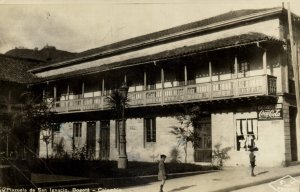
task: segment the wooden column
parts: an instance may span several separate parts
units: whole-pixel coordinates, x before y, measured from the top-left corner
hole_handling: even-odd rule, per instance
[[[84,80],[82,83],[82,98],[84,98],[85,86]]]
[[[165,69],[161,68],[161,78],[162,88],[164,88],[164,70]]]
[[[85,89],[84,91],[85,87],[84,81],[82,81],[82,93],[81,106],[81,112],[83,110],[84,100],[84,95]]]
[[[53,90],[53,98],[54,106],[53,104],[55,110],[56,106],[57,94],[57,92],[56,85],[54,85]]]
[[[68,112],[70,110],[68,109],[70,105],[69,101],[70,87],[69,83],[68,81],[67,88],[67,94],[65,103],[66,105],[65,106],[67,109]]]
[[[187,71],[187,67],[185,63],[184,68],[184,85],[187,86],[187,78],[188,80]]]
[[[145,70],[144,73],[144,90],[147,90],[147,74]]]
[[[238,60],[237,55],[235,55],[234,62],[234,70],[235,68],[234,74],[236,79],[238,79],[238,69],[239,71],[238,66]],[[238,82],[238,80],[234,81],[234,90],[235,88],[234,93],[235,95],[239,95],[239,89],[238,85],[239,87]]]
[[[102,95],[101,100],[101,107],[102,111],[104,107],[104,98],[105,94],[104,96],[105,88],[105,81],[103,77],[102,79],[102,86],[101,97]]]
[[[102,81],[101,94],[103,96],[104,96],[105,86],[105,81],[103,77]]]
[[[209,73],[210,87],[210,97],[214,96],[213,95],[213,91],[212,76],[212,64],[210,60],[209,62]]]
[[[67,87],[67,95],[66,100],[69,100],[70,87],[68,82]]]
[[[165,103],[164,102],[164,89],[163,91],[164,87],[164,70],[165,69],[161,68],[161,81],[162,85],[161,94],[161,104]]]
[[[212,64],[210,60],[209,62],[209,77],[211,83],[212,81]]]
[[[265,49],[263,53],[263,59],[262,57],[263,61],[263,70],[264,74],[267,74],[267,53]]]
[[[235,75],[235,78],[238,78],[238,60],[236,55],[235,54],[235,58],[234,62],[235,61],[234,65],[235,73],[234,71]]]

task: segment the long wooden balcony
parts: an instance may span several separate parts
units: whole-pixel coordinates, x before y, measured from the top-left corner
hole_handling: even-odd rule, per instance
[[[276,77],[268,75],[262,75],[260,76],[247,77],[227,80],[226,80],[182,86],[161,89],[130,92],[128,94],[130,101],[129,103],[130,107],[148,106],[155,105],[165,105],[169,104],[190,102],[199,101],[204,101],[222,99],[227,99],[249,96],[272,95],[276,95]],[[54,110],[59,113],[80,111],[101,110],[108,109],[107,98],[106,96],[98,96],[96,97],[92,97],[55,102]]]

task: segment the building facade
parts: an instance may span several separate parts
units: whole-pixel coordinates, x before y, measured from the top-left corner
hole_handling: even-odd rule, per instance
[[[296,129],[296,106],[294,73],[291,61],[287,10],[283,8],[271,8],[269,9],[232,11],[218,16],[119,42],[80,53],[72,58],[55,62],[52,64],[28,70],[38,78],[30,84],[37,94],[42,94],[46,100],[57,113],[57,119],[60,123],[60,128],[54,131],[49,153],[55,156],[57,143],[61,143],[67,153],[72,154],[76,151],[84,151],[86,159],[118,160],[120,139],[118,125],[120,121],[115,119],[106,97],[125,82],[128,86],[129,107],[125,109],[126,123],[127,156],[130,161],[155,161],[161,153],[170,155],[171,150],[178,147],[177,137],[170,133],[171,127],[180,125],[177,119],[178,111],[191,106],[201,107],[200,124],[190,129],[199,134],[197,148],[188,143],[188,162],[210,162],[212,151],[217,143],[225,147],[230,147],[228,165],[248,165],[248,155],[250,147],[257,147],[257,164],[263,166],[280,166],[299,159],[299,127]],[[297,15],[292,15],[294,26],[294,41],[299,42],[299,24]],[[46,156],[46,146],[42,139],[43,133],[41,133],[40,148],[40,157]],[[180,157],[184,156],[181,148]]]

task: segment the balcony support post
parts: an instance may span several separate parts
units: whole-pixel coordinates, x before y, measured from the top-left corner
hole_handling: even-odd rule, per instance
[[[84,99],[84,95],[85,89],[84,91],[85,87],[84,81],[82,81],[82,92],[81,105],[81,111],[83,111],[83,106],[84,104],[83,105]]]
[[[185,63],[184,68],[184,85],[187,86],[187,77],[188,79],[187,72],[187,67]]]
[[[163,92],[164,86],[164,70],[162,66],[161,68],[161,82],[162,86],[161,93],[161,104],[165,103],[164,102],[164,90]]]
[[[235,74],[234,75],[237,80],[238,78],[238,60],[237,55],[235,55],[234,62],[235,62],[234,65],[235,73],[234,71]],[[238,80],[234,82],[235,85],[234,86],[235,90],[234,93],[235,91],[234,95],[239,95],[239,85],[237,84],[239,84]]]
[[[145,92],[147,89],[147,73],[145,69],[144,74],[144,85],[143,100],[143,105],[146,105],[146,92]]]
[[[233,61],[235,61],[234,65],[235,73],[235,78],[238,78],[238,60],[236,54],[235,56],[235,60]]]
[[[103,111],[104,105],[104,101],[103,97],[104,99],[105,84],[105,80],[106,79],[102,78],[102,88],[101,95],[102,97],[101,98],[101,102],[100,100],[101,104],[101,108]]]
[[[210,94],[209,92],[210,96],[208,97],[212,98],[213,92],[212,77],[212,64],[210,60],[209,62],[209,74],[210,88]]]
[[[263,59],[262,57],[263,61],[263,71],[266,76],[267,74],[267,53],[265,49],[263,53]]]
[[[69,100],[70,90],[70,86],[68,81],[67,88],[67,93],[65,103],[66,105],[65,106],[67,111],[69,111],[70,104]]]
[[[144,73],[144,90],[147,90],[147,74],[145,70]]]
[[[53,95],[54,109],[56,108],[57,93],[56,85],[54,85],[53,90]]]
[[[183,101],[186,101],[187,100],[186,95],[187,97],[187,92],[188,78],[187,70],[187,66],[185,63],[184,68],[184,85],[185,85],[183,89],[183,95],[184,93],[183,97]]]

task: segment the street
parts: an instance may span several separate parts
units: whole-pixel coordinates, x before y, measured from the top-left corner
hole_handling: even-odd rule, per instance
[[[270,192],[268,191],[272,192],[274,191],[269,185],[269,183],[265,183],[265,184],[258,185],[251,187],[244,188],[239,190],[233,191],[236,192],[254,192],[252,191],[259,192]],[[293,177],[297,180],[300,181],[300,177],[298,176],[299,177]]]
[[[299,170],[300,166],[294,166],[290,167],[282,167],[270,168],[256,167],[256,176],[252,178],[249,174],[247,167],[229,167],[220,172],[210,173],[167,180],[166,185],[165,183],[164,191],[169,192],[182,191],[186,192],[190,192],[221,191],[241,191],[250,192],[268,191],[272,192],[273,191],[268,185],[269,183],[287,175],[294,175],[299,176],[300,172]],[[160,182],[155,182],[140,186],[132,187],[121,189],[121,191],[128,192],[146,192],[159,191]],[[299,180],[300,180],[300,177],[295,177]]]

